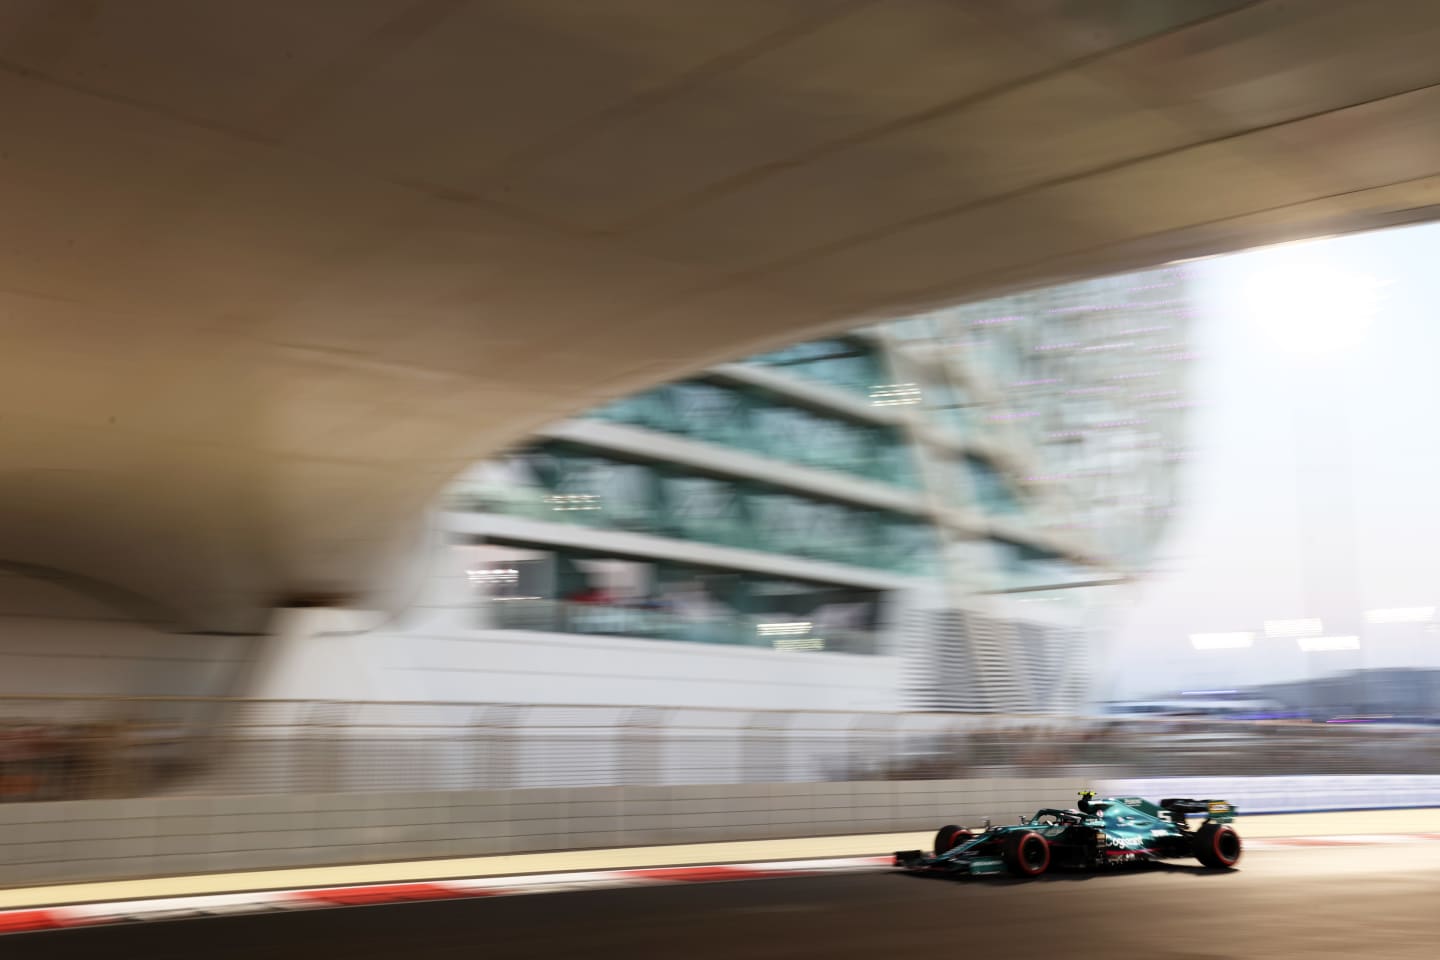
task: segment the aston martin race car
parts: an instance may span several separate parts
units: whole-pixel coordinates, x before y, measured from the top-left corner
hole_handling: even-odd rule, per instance
[[[1139,862],[1194,857],[1207,867],[1226,869],[1234,867],[1241,857],[1242,843],[1232,824],[1237,808],[1223,800],[1165,799],[1156,804],[1137,797],[1097,798],[1092,791],[1082,791],[1076,810],[1044,808],[1016,825],[986,826],[977,831],[950,824],[938,830],[931,855],[919,850],[897,851],[893,864],[910,871],[975,876],[1006,874],[1023,878],[1036,877],[1052,869],[1092,870]],[[1204,814],[1204,821],[1192,830],[1189,818]]]

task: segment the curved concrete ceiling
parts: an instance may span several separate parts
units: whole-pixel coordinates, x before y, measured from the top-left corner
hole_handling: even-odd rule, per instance
[[[3,0],[0,16],[0,561],[114,584],[194,628],[254,630],[265,607],[293,593],[329,591],[380,603],[421,542],[417,519],[440,486],[466,463],[569,411],[718,360],[899,309],[1283,239],[1430,218],[1440,192],[1440,6],[1428,0],[1274,3],[1216,0],[256,0],[249,2]]]

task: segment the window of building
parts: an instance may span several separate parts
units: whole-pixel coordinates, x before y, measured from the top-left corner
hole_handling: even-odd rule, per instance
[[[760,482],[707,475],[672,465],[617,459],[566,443],[545,443],[519,452],[501,463],[495,479],[509,481],[505,496],[456,497],[462,509],[479,509],[574,525],[649,533],[708,543],[911,573],[929,573],[933,548],[924,542],[930,525],[907,516],[807,495]]]
[[[962,459],[977,501],[984,511],[994,514],[1012,514],[1020,512],[1021,504],[1011,487],[1009,480],[986,458],[973,454],[965,454]]]
[[[883,593],[862,588],[779,578],[748,572],[609,555],[593,550],[502,542],[458,546],[479,606],[480,627],[619,636],[687,642],[740,645],[794,652],[840,652],[866,654],[878,653],[876,634],[882,613]]]
[[[595,413],[598,418],[682,435],[792,463],[844,473],[894,485],[915,486],[918,482],[909,449],[895,428],[859,422],[832,413],[813,410],[753,388],[724,385],[701,379],[673,384],[608,404]]]
[[[788,372],[848,391],[868,394],[870,389],[886,380],[882,365],[873,348],[856,340],[838,338],[829,340],[811,341],[752,358],[748,362],[783,368]]]
[[[964,436],[972,430],[974,420],[973,402],[965,390],[948,378],[941,376],[935,376],[924,383],[921,396],[928,419],[955,435]]]

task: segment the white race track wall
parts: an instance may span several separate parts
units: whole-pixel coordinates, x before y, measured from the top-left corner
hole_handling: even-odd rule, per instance
[[[976,825],[987,816],[1003,824],[1042,807],[1068,805],[1076,784],[1073,778],[1051,778],[530,789],[285,794],[0,804],[0,886],[260,869],[646,845],[933,830],[944,822]],[[1352,779],[1371,788],[1352,795],[1373,805],[1402,780],[1428,780],[1429,807],[1440,801],[1440,778],[1255,778],[1251,781],[1111,781],[1101,789],[1133,786],[1144,797],[1219,793],[1241,805],[1242,825],[1247,806],[1287,779],[1291,807],[1328,804],[1340,794],[1332,780]]]
[[[1341,776],[1211,777],[1150,778],[1108,780],[1099,787],[1104,793],[1115,796],[1141,796],[1152,800],[1173,797],[1226,800],[1235,804],[1242,815],[1247,814],[1440,806],[1440,775],[1345,775]]]
[[[360,793],[302,793],[248,796],[151,798],[0,805],[0,886],[259,869],[677,843],[926,831],[961,817],[968,824],[988,815],[1004,823],[1068,793],[1070,780],[940,780],[935,781]]]

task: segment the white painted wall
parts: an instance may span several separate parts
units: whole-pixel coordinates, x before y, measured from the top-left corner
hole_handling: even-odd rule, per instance
[[[502,701],[533,703],[659,704],[768,709],[894,710],[899,707],[899,657],[784,652],[764,649],[608,637],[477,629],[473,598],[462,578],[440,579],[404,621],[387,621],[363,610],[281,610],[274,621],[275,635],[267,639],[178,634],[138,620],[74,589],[43,580],[11,575],[0,577],[0,693],[127,696],[236,694],[260,698]],[[244,691],[231,686],[258,653],[253,679]]]
[[[895,657],[783,652],[763,649],[607,637],[496,630],[434,635],[407,634],[389,653],[390,669],[406,698],[424,699],[559,703],[657,704],[773,709],[848,709],[889,710],[898,709],[899,659]]]
[[[451,568],[440,563],[422,595],[402,619],[383,621],[378,615],[339,610],[284,610],[250,696],[266,698],[503,702],[507,703],[651,705],[774,709],[898,710],[901,704],[901,659],[898,654],[874,656],[779,651],[759,648],[601,636],[474,628],[478,620],[474,593],[458,564]]]
[[[159,695],[224,695],[248,651],[249,638],[239,637],[178,634],[136,619],[86,594],[56,583],[12,574],[0,574],[0,698],[7,694],[60,694],[126,696]]]
[[[593,704],[644,704],[765,709],[898,710],[900,662],[898,657],[780,652],[764,649],[523,631],[482,630],[378,631],[341,635],[299,631],[276,638],[279,648],[252,697]]]

